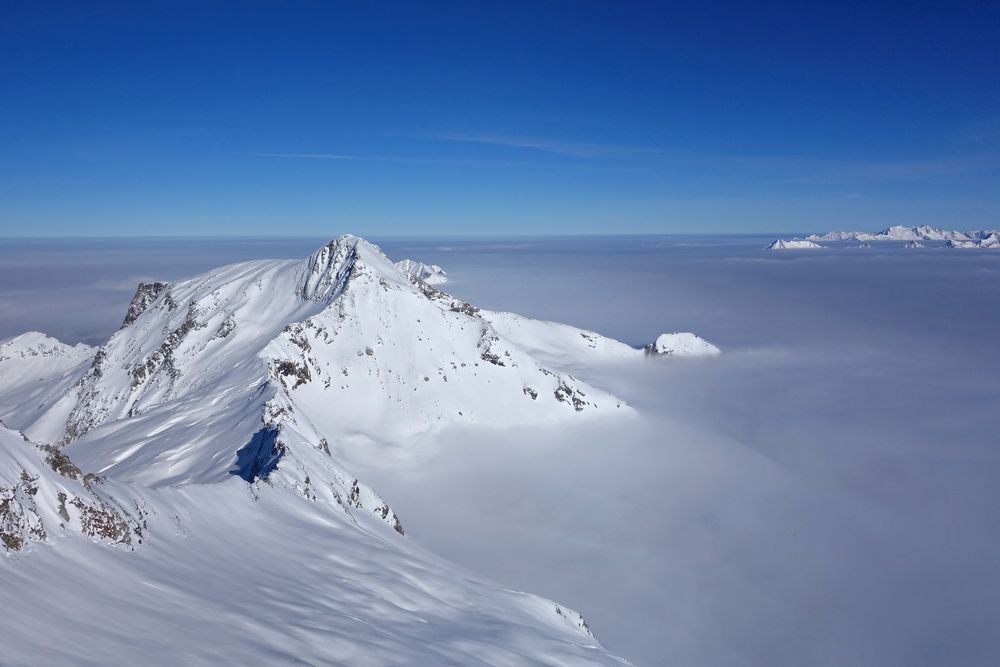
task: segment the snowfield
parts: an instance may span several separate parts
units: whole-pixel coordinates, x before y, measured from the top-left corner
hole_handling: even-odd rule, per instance
[[[601,362],[640,363],[645,352],[590,331],[477,308],[429,285],[444,280],[440,267],[388,260],[377,247],[357,237],[341,236],[303,260],[266,260],[234,264],[177,283],[141,283],[119,330],[98,348],[70,346],[33,332],[0,345],[0,499],[4,600],[19,614],[4,621],[4,664],[271,663],[378,665],[393,664],[624,664],[602,648],[578,613],[544,599],[477,582],[403,537],[405,520],[341,461],[404,456],[410,443],[450,425],[478,428],[630,418],[635,411],[619,398],[558,369]],[[663,356],[718,354],[718,349],[692,334],[664,334],[648,349]]]

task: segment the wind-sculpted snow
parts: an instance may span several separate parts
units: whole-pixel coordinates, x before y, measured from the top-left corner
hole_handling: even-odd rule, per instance
[[[278,487],[249,494],[218,484],[152,489],[85,474],[57,448],[36,445],[0,425],[0,551],[17,557],[0,558],[5,604],[28,622],[4,623],[3,663],[8,665],[65,664],[289,663],[316,664],[551,664],[550,660],[583,665],[628,664],[604,652],[579,614],[543,599],[476,582],[405,539],[388,537],[371,514],[351,510],[364,504],[366,491],[355,480],[340,512],[303,499],[292,489]]]

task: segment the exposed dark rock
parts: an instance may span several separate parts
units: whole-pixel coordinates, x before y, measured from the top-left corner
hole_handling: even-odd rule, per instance
[[[288,360],[281,360],[276,362],[275,366],[275,370],[279,377],[294,377],[296,380],[292,388],[295,389],[311,380],[311,375],[308,366],[304,363],[300,364],[294,361]]]
[[[168,289],[169,285],[163,282],[140,282],[128,308],[122,327],[127,327],[137,320],[140,315],[165,291]]]

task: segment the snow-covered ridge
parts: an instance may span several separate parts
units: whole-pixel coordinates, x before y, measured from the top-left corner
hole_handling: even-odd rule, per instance
[[[895,225],[878,232],[844,231],[833,231],[823,234],[814,234],[804,237],[810,241],[845,241],[849,240],[866,241],[976,241],[984,239],[997,232],[997,230],[975,231],[962,231],[946,230],[926,225],[922,225],[910,227]]]
[[[811,241],[797,239],[787,240],[777,239],[767,246],[767,250],[805,249],[820,249],[822,246]]]
[[[1000,232],[992,232],[975,239],[963,240],[952,239],[948,241],[948,246],[952,248],[969,249],[979,248],[984,249],[1000,249]]]
[[[430,285],[442,284],[447,282],[447,276],[445,271],[438,265],[428,265],[418,261],[409,259],[405,259],[395,263],[395,264],[403,273],[411,278],[416,278],[421,280]]]

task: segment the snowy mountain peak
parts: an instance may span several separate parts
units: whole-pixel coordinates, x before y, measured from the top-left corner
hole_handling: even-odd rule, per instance
[[[660,356],[695,357],[717,356],[722,353],[719,348],[700,337],[690,332],[673,332],[661,334],[656,341],[645,348],[648,354]]]
[[[84,358],[94,353],[92,348],[82,343],[72,346],[63,343],[45,334],[35,331],[29,331],[0,343],[0,360],[33,357],[53,357]]]
[[[416,278],[430,285],[442,284],[447,282],[447,276],[445,271],[439,265],[428,265],[418,261],[410,259],[404,259],[395,264],[403,273],[411,278]]]
[[[302,277],[298,293],[304,299],[318,301],[334,297],[346,287],[347,282],[356,272],[356,265],[363,254],[368,261],[375,259],[375,263],[389,263],[387,258],[377,247],[358,237],[351,235],[342,235],[326,244],[313,253],[304,263]]]
[[[777,239],[766,247],[767,250],[805,249],[818,249],[823,247],[818,244],[808,240],[803,240],[797,239],[787,240]]]

